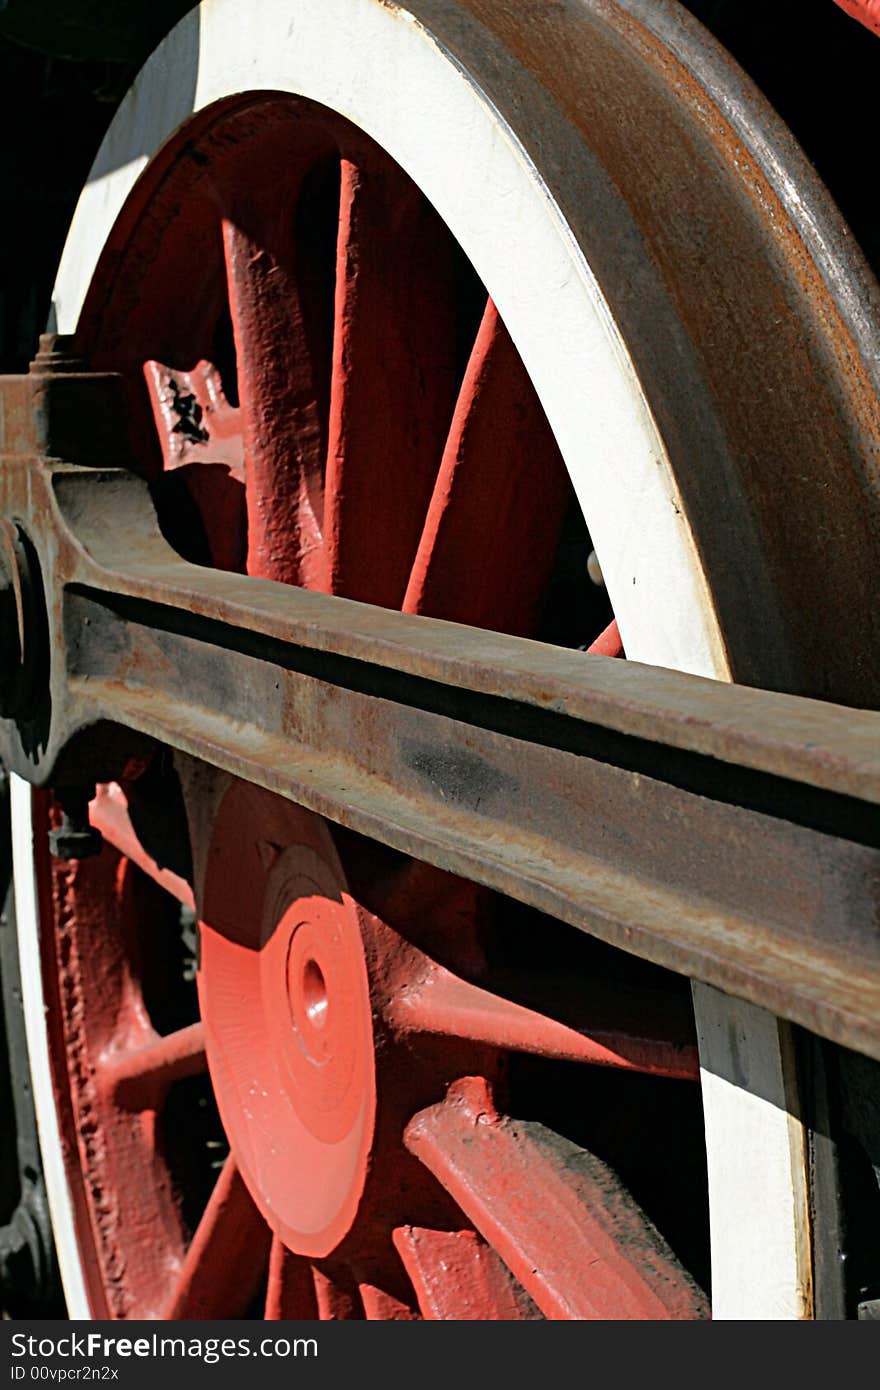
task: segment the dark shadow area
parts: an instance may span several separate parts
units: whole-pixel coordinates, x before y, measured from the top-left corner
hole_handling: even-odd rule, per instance
[[[63,2],[32,4],[27,0],[7,0],[0,14],[0,127],[4,132],[4,183],[8,201],[0,226],[0,373],[26,371],[40,332],[45,329],[49,315],[51,290],[73,210],[113,115],[143,62],[165,33],[190,8],[188,0],[161,0],[149,5],[121,6],[109,0],[86,7]],[[191,105],[198,51],[197,13],[183,35],[192,52],[192,85],[177,92],[182,113]]]
[[[773,0],[773,4],[745,3],[741,0],[685,0],[685,7],[706,25],[752,78],[792,130],[835,199],[876,272],[880,267],[880,185],[872,155],[877,125],[877,88],[880,65],[880,40],[838,8],[832,0]]]
[[[797,1048],[799,1079],[809,1140],[809,1167],[812,1225],[811,1237],[815,1315],[818,1320],[880,1320],[880,1062],[797,1030]]]

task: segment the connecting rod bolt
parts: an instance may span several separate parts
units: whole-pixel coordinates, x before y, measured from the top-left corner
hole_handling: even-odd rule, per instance
[[[62,824],[49,832],[49,852],[55,857],[65,861],[92,857],[100,853],[103,841],[101,833],[89,824],[88,804],[95,792],[94,785],[56,789],[55,796],[62,809]]]

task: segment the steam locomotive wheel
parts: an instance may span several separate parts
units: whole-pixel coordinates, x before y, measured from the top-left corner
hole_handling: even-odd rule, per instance
[[[863,624],[844,599],[869,573],[874,506],[860,465],[879,429],[861,265],[791,139],[699,27],[668,3],[542,7],[517,22],[496,0],[391,7],[382,0],[266,0],[248,10],[215,0],[185,18],[146,67],[111,128],[77,212],[56,286],[56,320],[97,368],[122,371],[129,385],[132,450],[152,483],[166,534],[191,560],[409,611],[588,647],[668,666],[859,703],[876,698]],[[49,860],[50,798],[14,789],[17,910],[39,1124],[65,1289],[73,1316],[629,1318],[705,1316],[705,1233],[692,1199],[676,1203],[658,1144],[645,1162],[635,1114],[700,1117],[693,1015],[683,982],[335,827],[301,808],[160,750],[120,785],[100,787],[91,812],[108,844],[96,860]],[[694,986],[708,1168],[714,1317],[809,1317],[810,1275],[805,1155],[788,1028],[758,1009]],[[584,579],[592,545],[614,613]]]

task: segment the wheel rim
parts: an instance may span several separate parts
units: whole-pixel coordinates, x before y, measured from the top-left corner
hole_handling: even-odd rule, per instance
[[[726,621],[724,587],[717,580],[717,570],[724,570],[723,561],[717,563],[708,583],[698,547],[694,545],[693,528],[699,529],[699,508],[690,492],[684,500],[675,468],[669,463],[662,471],[661,498],[656,488],[646,510],[652,522],[652,540],[647,561],[644,555],[633,557],[631,545],[615,546],[610,537],[612,519],[619,520],[623,504],[619,490],[614,501],[606,507],[596,498],[608,480],[609,473],[600,466],[592,468],[588,487],[583,477],[584,438],[593,449],[599,444],[597,433],[607,432],[628,459],[626,495],[629,500],[640,479],[650,475],[646,460],[667,456],[634,375],[626,352],[613,330],[604,329],[602,357],[615,363],[613,390],[608,393],[616,399],[622,390],[627,402],[619,408],[614,424],[609,427],[607,414],[597,430],[595,421],[586,427],[583,417],[575,421],[561,402],[562,383],[572,377],[563,373],[558,384],[551,381],[552,363],[537,360],[533,343],[535,323],[510,289],[516,270],[509,265],[500,269],[489,266],[486,232],[479,226],[466,226],[464,217],[456,215],[455,199],[441,181],[435,181],[430,192],[479,268],[489,267],[484,276],[501,309],[540,392],[569,467],[580,482],[581,497],[588,496],[590,521],[630,653],[690,668],[725,674],[727,655],[732,650],[740,670],[756,660],[754,639]],[[236,72],[227,70],[221,74],[207,62],[200,67],[197,104],[228,96],[236,87]],[[569,311],[581,326],[586,320],[595,326],[605,312],[605,302],[589,284],[586,302],[582,296]],[[659,566],[672,574],[672,584],[664,588],[663,603],[653,604],[650,598],[634,603],[630,588],[650,589],[651,568]],[[68,305],[82,297],[80,291],[70,289],[71,282],[81,271],[72,252],[59,279],[59,306],[62,313]],[[345,5],[335,17],[349,30],[352,24],[356,27],[369,9],[372,18],[362,21],[381,28],[385,22],[373,12],[381,7]],[[86,337],[90,313],[92,323],[96,323],[105,290],[100,266],[96,277],[87,272],[92,281],[91,298],[84,315]],[[385,142],[402,163],[423,176],[418,180],[425,185],[424,170],[415,170],[416,156],[399,133]],[[553,236],[559,241],[560,225],[564,234],[568,233],[557,204],[547,197],[546,185],[540,187],[546,199],[541,214],[552,226]],[[302,11],[300,39],[307,46],[325,34],[324,21],[312,23],[307,5]],[[91,343],[93,354],[99,363],[103,352],[118,365],[120,344],[112,342],[112,329],[106,328],[104,339]],[[319,582],[317,574],[272,572],[272,564],[260,561],[250,572],[268,573],[273,577]],[[220,7],[222,17],[212,32],[210,27],[202,31],[203,51],[211,52],[210,43],[218,43],[229,14]],[[292,78],[290,71],[276,85],[307,91],[307,95],[323,95],[308,89],[308,84],[318,79],[305,79],[299,70]],[[420,62],[430,47],[411,27],[407,29],[409,52],[416,56],[418,43],[424,46],[417,53]],[[271,1264],[277,1278],[287,1256],[274,1249]],[[376,117],[364,111],[357,111],[361,124],[375,131]],[[573,320],[565,318],[559,338],[570,346],[575,330],[564,327]],[[367,108],[371,93],[355,82],[353,90]],[[160,375],[154,382],[156,395],[167,388],[169,377]],[[581,339],[575,359],[585,361],[589,353]],[[190,380],[184,384],[198,399],[200,383]],[[555,241],[547,280],[553,280],[552,260],[559,251]],[[267,538],[263,560],[272,555],[271,536]],[[94,217],[94,209],[85,206],[80,218]],[[210,379],[206,376],[200,389],[210,394]],[[525,217],[524,226],[534,228],[536,220]],[[780,678],[783,684],[796,678],[788,673]],[[643,360],[640,365],[643,375],[651,375]],[[94,196],[103,197],[108,191],[107,184]],[[517,142],[510,140],[515,153],[522,151]],[[688,519],[683,523],[674,521],[673,517],[683,515]],[[786,640],[787,649],[793,650],[797,644]],[[177,398],[181,396],[181,382],[177,381]],[[275,7],[267,6],[267,14],[276,13]],[[549,245],[546,237],[540,242],[544,249]],[[599,542],[597,532],[609,538]],[[607,447],[598,451],[607,458]],[[329,80],[339,80],[336,71]],[[254,453],[253,434],[249,448]],[[516,621],[507,624],[516,631]],[[427,603],[422,611],[433,611]],[[299,548],[308,554],[306,543]],[[707,598],[711,587],[713,603]],[[234,253],[228,257],[234,267]],[[756,568],[767,570],[764,562]],[[496,621],[487,625],[505,625]],[[505,175],[507,186],[512,181]]]

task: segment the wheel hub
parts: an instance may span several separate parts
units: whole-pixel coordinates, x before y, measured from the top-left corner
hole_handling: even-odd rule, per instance
[[[376,1089],[371,999],[362,938],[362,913],[348,894],[344,874],[325,824],[306,811],[237,784],[224,796],[212,835],[201,934],[200,1003],[205,1024],[208,1061],[225,1127],[245,1181],[267,1221],[290,1249],[311,1256],[327,1255],[350,1233],[363,1195],[374,1134]]]

